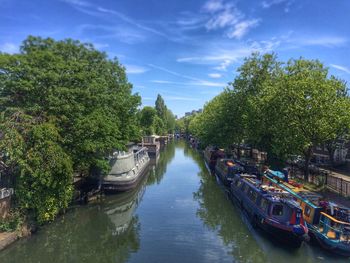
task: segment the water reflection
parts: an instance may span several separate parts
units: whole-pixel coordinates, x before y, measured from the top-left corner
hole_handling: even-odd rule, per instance
[[[304,244],[300,249],[294,250],[276,243],[269,237],[265,235],[261,231],[253,229],[244,216],[242,216],[240,211],[227,197],[223,186],[219,183],[218,179],[209,174],[205,165],[202,155],[186,145],[184,148],[185,155],[190,156],[197,164],[200,168],[198,175],[201,179],[201,183],[199,189],[194,194],[194,199],[198,201],[199,207],[197,211],[197,215],[204,223],[210,229],[217,232],[225,245],[231,248],[230,253],[236,262],[275,262],[277,263],[286,261],[291,262],[326,262],[331,260],[333,262],[349,262],[344,258],[335,256],[314,246]]]
[[[231,203],[226,197],[223,191],[219,187],[214,177],[209,174],[204,163],[202,156],[188,147],[184,147],[185,154],[192,157],[195,162],[197,163],[201,170],[198,175],[201,179],[200,187],[197,192],[194,193],[194,199],[198,201],[199,205],[197,212],[197,216],[203,221],[206,226],[217,233],[223,241],[224,245],[230,248],[230,253],[236,262],[267,262],[267,258],[261,248],[259,247],[251,233],[243,222],[241,218],[232,207]]]
[[[154,183],[159,184],[161,181],[165,173],[166,173],[168,164],[172,161],[175,155],[175,143],[176,142],[172,141],[168,143],[166,147],[162,148],[160,154],[157,159],[155,158],[151,158],[151,165],[153,166],[150,173],[147,184],[149,185],[156,184]]]
[[[50,225],[46,226],[30,238],[19,241],[11,247],[7,249],[0,254],[0,262],[64,262],[126,262],[129,258],[131,253],[136,252],[140,246],[139,232],[140,228],[139,219],[134,212],[142,198],[145,188],[147,177],[145,177],[137,188],[133,191],[113,196],[107,196],[103,203],[76,208],[66,214]]]
[[[251,228],[239,211],[227,198],[215,179],[207,171],[201,154],[188,147],[182,140],[167,146],[161,154],[156,166],[134,191],[107,197],[99,203],[73,209],[53,223],[45,227],[32,237],[18,242],[11,247],[0,253],[0,262],[51,262],[177,262],[267,262],[278,263],[287,261],[291,263],[296,262],[349,262],[345,259],[335,257],[322,251],[317,247],[306,245],[295,251],[282,248]]]

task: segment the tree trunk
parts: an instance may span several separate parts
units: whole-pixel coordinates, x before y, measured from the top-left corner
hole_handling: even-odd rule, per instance
[[[238,145],[237,148],[237,159],[239,160],[241,156],[240,151],[240,145]]]
[[[305,162],[304,169],[304,179],[307,183],[308,182],[309,176],[309,166],[312,154],[312,147],[310,146],[304,153]]]
[[[332,167],[334,167],[334,154],[336,149],[335,144],[331,143],[327,144],[326,146],[328,153],[331,166]]]

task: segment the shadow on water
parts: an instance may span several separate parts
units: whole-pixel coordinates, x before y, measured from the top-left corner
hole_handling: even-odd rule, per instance
[[[95,204],[75,208],[51,224],[44,227],[36,234],[31,237],[19,241],[9,248],[0,253],[0,262],[29,262],[27,263],[50,262],[124,262],[128,261],[131,254],[139,250],[140,246],[139,232],[140,228],[139,218],[133,213],[141,201],[144,193],[148,176],[146,175],[135,190],[128,192],[115,195],[106,196],[102,202]]]
[[[93,262],[232,262],[291,262],[348,262],[347,259],[337,258],[319,249],[305,244],[299,249],[290,251],[278,245],[251,227],[239,210],[226,197],[225,192],[213,176],[208,173],[201,154],[188,147],[184,141],[176,141],[168,145],[161,154],[156,164],[143,179],[137,188],[132,191],[115,195],[107,196],[100,202],[72,209],[53,223],[42,228],[38,233],[27,239],[22,239],[0,253],[0,262],[20,263]]]
[[[139,235],[141,225],[135,211],[141,201],[147,185],[158,184],[160,183],[166,171],[167,166],[174,157],[175,153],[175,143],[170,143],[161,153],[158,160],[154,160],[153,164],[138,186],[133,190],[128,192],[104,197],[103,201],[85,206],[72,208],[68,213],[62,216],[52,223],[43,227],[39,232],[31,237],[20,240],[5,250],[0,253],[0,262],[10,262],[8,263],[26,262],[30,263],[47,262],[127,262],[131,254],[137,252],[140,247],[140,239]]]
[[[310,262],[348,262],[348,258],[338,257],[320,249],[316,246],[312,246],[304,243],[300,249],[292,249],[282,245],[261,231],[253,228],[237,206],[232,203],[228,198],[224,187],[217,178],[209,174],[201,154],[191,148],[186,144],[184,148],[184,154],[191,157],[197,164],[200,168],[198,175],[201,179],[199,189],[193,194],[194,198],[199,204],[197,215],[209,229],[217,232],[225,246],[230,247],[230,253],[236,262],[286,262],[302,262],[306,263]]]
[[[162,149],[159,156],[157,157],[151,158],[151,167],[147,185],[158,184],[160,183],[163,178],[164,174],[166,173],[168,164],[172,161],[175,155],[175,142],[171,141],[172,142],[169,142],[167,146],[163,148]]]

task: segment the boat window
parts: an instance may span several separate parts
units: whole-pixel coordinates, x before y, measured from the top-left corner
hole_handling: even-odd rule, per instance
[[[248,197],[251,201],[256,202],[257,196],[257,194],[254,190],[250,189],[249,188]]]
[[[283,214],[283,205],[279,204],[275,204],[277,205],[274,205],[272,211],[272,215],[277,216],[282,216]]]
[[[264,198],[261,199],[260,207],[265,211],[266,211],[266,209],[268,206],[268,201]]]
[[[311,212],[311,208],[309,206],[305,206],[305,214],[308,218],[310,216]]]

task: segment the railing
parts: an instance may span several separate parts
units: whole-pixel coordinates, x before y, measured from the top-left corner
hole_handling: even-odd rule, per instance
[[[147,154],[147,148],[145,147],[143,147],[135,153],[134,156],[135,163],[137,163],[139,160],[141,158],[145,155]]]
[[[346,222],[340,221],[327,214],[323,212],[321,212],[321,216],[319,224],[319,228],[320,230],[323,234],[327,235],[328,238],[337,240],[344,239],[349,240],[350,236],[350,234],[348,228],[350,227],[350,223]]]
[[[346,197],[350,196],[350,181],[348,180],[346,180],[340,177],[336,177],[331,175],[327,175],[326,178],[326,186],[330,189]]]
[[[325,185],[327,188],[337,193],[346,197],[350,197],[350,176],[348,180],[341,177],[335,176],[331,171],[325,170],[320,170],[320,172],[318,173],[313,173],[309,175],[309,182],[319,186]],[[302,170],[296,167],[292,167],[291,174],[295,177],[303,180],[304,178],[304,174]]]

